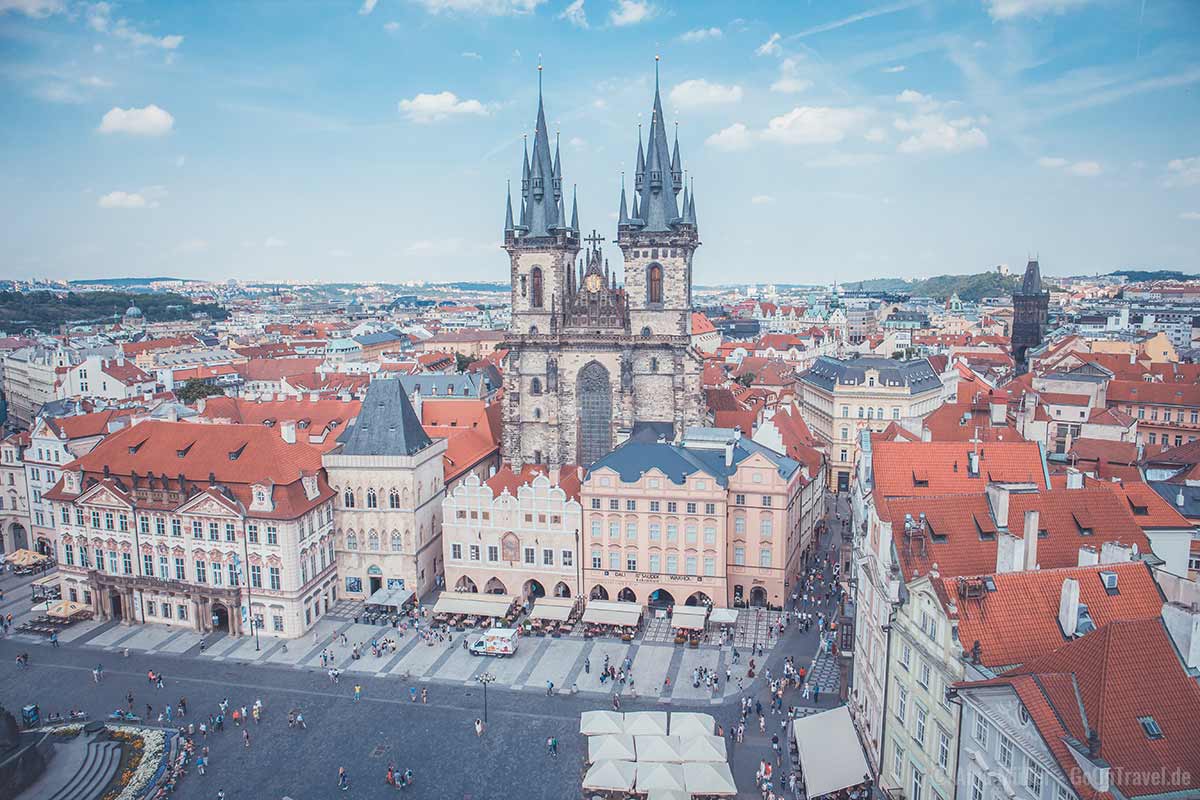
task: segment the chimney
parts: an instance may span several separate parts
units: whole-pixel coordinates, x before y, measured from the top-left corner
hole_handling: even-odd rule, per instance
[[[1008,524],[1010,493],[1007,487],[999,484],[989,483],[986,489],[986,498],[994,519],[998,527],[1005,528]]]
[[[1178,508],[1183,508],[1185,504],[1185,498],[1182,485],[1180,487],[1175,500],[1175,503]]]
[[[1060,626],[1064,635],[1069,638],[1073,637],[1078,625],[1080,588],[1078,581],[1069,577],[1062,582],[1058,618]]]
[[[1188,606],[1175,602],[1164,603],[1161,614],[1164,625],[1187,667],[1194,670],[1200,667],[1200,607],[1195,603]]]
[[[1101,564],[1121,563],[1133,560],[1133,547],[1129,545],[1123,545],[1118,542],[1104,542],[1101,548],[1099,560]]]
[[[173,402],[168,404],[166,411],[166,420],[170,422],[177,422],[179,418],[178,415],[178,405]]]
[[[1038,531],[1039,525],[1039,512],[1035,510],[1029,510],[1024,513],[1024,565],[1027,570],[1037,568]]]
[[[1084,545],[1079,548],[1078,557],[1078,566],[1082,567],[1087,566],[1097,565],[1099,561],[1098,555],[1095,549],[1089,545]]]
[[[284,442],[288,444],[294,444],[296,441],[296,422],[291,420],[280,422],[280,435]]]
[[[967,453],[968,465],[968,477],[979,477],[979,454],[973,450]]]
[[[548,476],[550,481],[553,486],[558,486],[560,482],[560,466],[551,466],[548,471]]]
[[[207,402],[207,398],[199,398],[196,403],[196,407],[198,414],[203,414],[206,407]]]
[[[1069,490],[1078,489],[1082,489],[1084,484],[1084,477],[1082,472],[1074,468],[1070,468],[1067,473],[1066,488]]]
[[[734,441],[731,440],[725,443],[725,465],[727,468],[732,466],[733,462],[734,448]]]
[[[1003,426],[1006,421],[1007,405],[1003,402],[992,398],[990,405],[990,423],[994,426]]]
[[[921,442],[932,442],[932,433],[930,429],[926,427],[923,427],[921,433]]]
[[[1019,552],[1020,544],[1016,537],[1007,531],[1000,531],[997,536],[996,573],[1002,573],[1020,571],[1022,566],[1019,562]]]

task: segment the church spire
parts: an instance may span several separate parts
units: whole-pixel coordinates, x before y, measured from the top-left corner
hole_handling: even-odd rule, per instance
[[[671,163],[671,167],[673,190],[676,194],[683,188],[682,174],[678,133],[678,123],[676,120],[675,127],[675,138]]]
[[[641,123],[639,121],[638,128],[638,149],[635,174],[635,192],[641,192],[643,188],[644,175],[645,169],[645,157],[643,148],[642,131]]]
[[[578,195],[577,184],[573,186],[573,195],[572,212],[570,225],[570,229],[577,234],[579,233],[578,208],[578,204],[577,199]]]
[[[682,169],[677,147],[674,159],[666,134],[659,82],[658,67],[660,58],[655,56],[656,79],[649,136],[647,141],[643,165],[642,142],[639,132],[639,151],[638,156],[640,179],[635,183],[641,202],[635,205],[634,217],[640,219],[644,230],[662,232],[669,231],[673,225],[678,224],[681,216],[676,199],[676,193],[682,189]]]
[[[619,211],[618,226],[622,226],[628,224],[629,220],[627,212],[627,204],[624,180],[624,173],[622,173],[621,180],[621,185]]]
[[[526,147],[525,163],[523,167],[523,194],[525,201],[522,211],[522,226],[529,237],[549,237],[565,223],[561,199],[561,162],[551,154],[542,90],[542,64],[538,64],[538,102],[532,152]]]
[[[504,231],[507,239],[509,235],[514,233],[514,226],[512,206],[511,185],[509,182],[506,194],[506,210]]]

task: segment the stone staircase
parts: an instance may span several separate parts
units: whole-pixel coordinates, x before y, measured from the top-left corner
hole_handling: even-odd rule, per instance
[[[45,796],[45,800],[95,800],[112,779],[120,765],[121,755],[121,743],[114,741],[106,741],[94,740],[87,743],[82,765],[79,770],[55,791]]]

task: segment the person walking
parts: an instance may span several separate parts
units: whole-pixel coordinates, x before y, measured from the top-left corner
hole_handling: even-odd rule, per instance
[[[556,758],[558,754],[558,743],[556,737],[549,737],[547,740],[548,754]]]
[[[584,668],[585,674],[590,674],[590,658],[585,657]]]
[[[353,696],[354,702],[358,702],[361,698],[362,689],[360,684],[355,684],[353,688]]]
[[[474,723],[475,732],[477,737],[481,737],[483,733],[484,727],[482,720],[477,718]]]
[[[410,702],[416,703],[417,698],[417,690],[415,686],[409,688]]]
[[[243,728],[243,739],[245,748],[249,749],[250,745],[250,736],[248,728]]]
[[[421,689],[421,704],[428,704],[428,690],[426,686]]]
[[[339,789],[346,792],[349,788],[349,783],[348,772],[344,766],[339,766],[338,771],[338,780],[337,784]]]

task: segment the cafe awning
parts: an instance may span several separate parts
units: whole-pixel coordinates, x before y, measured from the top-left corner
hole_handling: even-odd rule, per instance
[[[443,593],[438,599],[433,609],[434,614],[461,614],[477,616],[498,617],[504,616],[516,601],[515,596],[471,593]]]
[[[13,551],[4,558],[7,563],[23,567],[41,563],[49,559],[45,556],[30,550],[24,548]]]
[[[643,612],[643,608],[640,604],[626,602],[595,600],[589,600],[582,618],[585,623],[627,626],[636,626]]]
[[[672,627],[699,630],[704,630],[707,614],[707,608],[703,606],[677,606],[672,610]]]
[[[800,765],[809,796],[814,797],[838,791],[861,783],[869,777],[869,770],[847,706],[841,706],[830,710],[800,718],[794,721],[792,729],[800,759]]]
[[[604,710],[584,711],[581,716],[580,733],[589,736],[608,734],[622,734],[624,730],[624,722],[623,713]]]
[[[411,590],[395,588],[381,588],[372,594],[365,604],[400,609],[413,597],[414,592]]]
[[[737,623],[738,613],[736,610],[725,608],[713,608],[709,616],[709,620],[715,624],[733,624]]]
[[[716,724],[713,715],[697,712],[675,712],[670,715],[670,735],[681,737],[709,736],[714,733]]]
[[[704,735],[700,736],[682,737],[680,741],[680,754],[684,762],[727,762],[726,744],[724,738],[716,735]]]
[[[656,735],[640,735],[635,737],[636,753],[638,762],[657,762],[678,763],[682,762],[679,750],[679,741],[677,737]]]
[[[596,790],[625,791],[632,789],[635,779],[636,770],[635,763],[631,761],[616,761],[610,760],[597,762],[590,767],[585,776],[582,784],[584,789]]]
[[[47,612],[48,616],[63,619],[69,619],[90,612],[90,607],[79,602],[67,600],[61,600],[49,606]]]
[[[737,794],[737,789],[729,766],[725,763],[689,763],[684,765],[685,789],[692,794],[727,796],[733,796]]]
[[[667,712],[659,711],[638,711],[634,712],[626,712],[624,717],[625,733],[637,736],[666,736],[668,731],[668,717]]]
[[[567,621],[576,602],[575,598],[542,597],[537,599],[529,614],[529,618],[555,621]]]
[[[619,760],[634,761],[636,756],[634,737],[622,734],[616,735],[596,735],[588,738],[588,762],[593,763],[611,760]]]
[[[684,789],[685,782],[683,767],[677,764],[659,763],[647,763],[640,760],[636,765],[635,785],[638,792],[647,792],[651,790],[671,790],[680,791]]]

